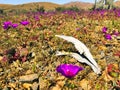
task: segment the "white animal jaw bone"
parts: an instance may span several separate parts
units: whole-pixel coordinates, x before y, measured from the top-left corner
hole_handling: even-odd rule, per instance
[[[93,58],[89,50],[85,45],[85,44],[82,43],[82,42],[75,38],[70,36],[60,35],[55,35],[55,36],[63,39],[68,41],[69,42],[73,43],[76,49],[78,50],[79,54],[77,53],[67,52],[63,52],[57,51],[56,55],[58,56],[63,55],[68,55],[74,58],[79,61],[79,62],[88,64],[93,70],[96,74],[100,74],[101,73],[101,69],[100,68],[96,62]],[[84,57],[81,56],[84,55]]]

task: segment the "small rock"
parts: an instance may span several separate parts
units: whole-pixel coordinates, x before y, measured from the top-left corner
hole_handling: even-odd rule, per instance
[[[10,88],[6,86],[2,89],[5,90],[10,90]]]
[[[4,71],[3,70],[3,68],[0,68],[0,72]]]
[[[27,56],[28,54],[28,49],[26,48],[21,48],[20,51],[20,56]]]
[[[13,65],[18,68],[20,64],[19,60],[15,60],[17,61],[13,61]]]
[[[87,77],[91,80],[93,80],[97,79],[97,76],[94,72],[90,72]]]
[[[46,87],[48,83],[46,82],[48,81],[41,78],[39,78],[39,90],[44,90]]]
[[[4,73],[5,72],[0,72],[0,76],[2,76]]]
[[[106,50],[108,49],[104,46],[99,46],[98,48],[102,51]]]
[[[14,83],[9,83],[9,86],[13,88],[17,87],[16,86],[16,84]]]
[[[64,86],[65,82],[66,81],[58,81],[57,84],[58,85],[62,88]]]
[[[65,78],[64,76],[61,76],[56,79],[57,81],[62,80],[66,79]]]
[[[105,55],[105,54],[102,50],[101,52],[101,57],[104,57]]]
[[[59,87],[61,86],[57,85],[55,86],[50,90],[61,90],[63,89]]]
[[[56,66],[60,65],[60,61],[56,61],[58,62],[54,62]]]
[[[101,69],[104,69],[105,68],[107,63],[106,64],[106,59],[101,59],[100,61],[99,59],[99,64],[101,67]]]
[[[34,82],[32,86],[32,90],[38,90],[38,88],[39,84],[36,82]]]
[[[30,89],[32,85],[33,84],[25,83],[24,82],[23,86],[25,89],[30,90]]]
[[[1,57],[0,55],[0,62],[3,58],[2,55]]]
[[[96,55],[95,58],[97,59],[101,59],[103,57],[100,55]]]
[[[91,89],[90,82],[88,80],[84,79],[80,81],[80,86],[81,86],[83,90],[90,90]]]
[[[120,40],[120,36],[115,37],[118,39],[116,40]]]
[[[78,62],[76,63],[74,64],[78,66],[81,64]]]
[[[113,79],[108,73],[107,75],[107,68],[103,71],[102,76],[103,78],[104,76],[103,80],[106,80],[104,81],[108,82],[111,81],[109,80],[114,81],[114,77]]]
[[[73,58],[68,61],[72,62],[76,62],[78,61]]]
[[[30,58],[34,58],[35,56],[35,52],[31,52],[29,55]]]
[[[32,74],[30,75],[20,76],[19,81],[24,82],[32,82],[38,79],[38,75],[36,74]]]
[[[26,73],[27,75],[32,73],[32,70],[27,70]]]
[[[84,90],[80,87],[78,87],[78,90]]]

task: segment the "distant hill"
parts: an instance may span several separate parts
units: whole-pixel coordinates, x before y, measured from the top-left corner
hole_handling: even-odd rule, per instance
[[[75,6],[81,9],[88,9],[93,8],[91,7],[95,4],[93,3],[81,2],[75,1],[77,2],[73,2],[67,3],[62,5],[49,2],[35,2],[31,3],[33,2],[29,3],[16,5],[6,4],[0,4],[0,9],[3,9],[7,11],[14,10],[34,10],[38,7],[37,6],[41,7],[42,6],[47,10],[53,10],[57,7],[63,7],[61,6],[66,7],[68,7]],[[120,7],[120,1],[116,1],[114,4],[115,6]]]
[[[113,4],[116,6],[120,8],[120,1],[117,1]]]
[[[0,8],[3,9],[7,9],[12,7],[14,5],[8,4],[0,4]]]
[[[79,8],[80,9],[88,9],[93,7],[91,6],[95,5],[93,3],[81,2],[75,1],[77,2],[71,2],[63,5],[63,6],[68,7],[75,6]]]
[[[19,9],[30,10],[30,9],[33,10],[37,8],[37,7],[41,7],[42,6],[47,10],[52,10],[56,8],[56,7],[60,7],[61,5],[53,3],[47,2],[36,2],[38,3],[34,2],[33,3],[29,3],[16,5],[2,4],[0,4],[0,8],[7,10],[12,10],[10,9],[15,10],[21,10]]]
[[[77,6],[78,8],[85,9],[91,8],[93,5],[92,3],[78,2],[73,2],[67,3],[62,5],[48,2],[32,2],[34,3],[29,3],[16,5],[2,4],[0,4],[0,8],[7,10],[12,10],[10,9],[14,10],[18,10],[21,9],[28,10],[32,9],[33,11],[36,7],[37,9],[37,6],[42,7],[40,6],[45,6],[43,7],[47,10],[51,10],[52,8],[52,10],[56,8],[57,7],[63,7],[61,6],[66,7]]]
[[[63,6],[68,7],[73,6],[77,6],[79,8],[84,9],[88,9],[93,7],[94,3],[81,2],[76,2],[78,1],[74,2],[71,2],[63,5]],[[115,2],[114,3],[115,6],[120,8],[120,1],[117,1]]]

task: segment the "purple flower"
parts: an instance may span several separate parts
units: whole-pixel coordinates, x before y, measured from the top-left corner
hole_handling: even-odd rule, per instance
[[[99,12],[101,13],[99,14],[104,15],[105,11],[103,10]]]
[[[118,12],[118,17],[120,17],[120,12]]]
[[[76,28],[76,31],[79,31],[80,29],[81,28]]]
[[[71,78],[75,76],[79,71],[83,70],[83,68],[72,64],[62,64],[58,66],[56,70],[57,70],[57,72],[61,73],[63,75],[68,78]]]
[[[34,16],[35,20],[38,21],[39,19],[39,17],[38,16]]]
[[[103,27],[102,30],[103,33],[106,33],[107,31],[107,27]]]
[[[15,23],[13,24],[12,25],[13,28],[17,28],[18,26],[19,25]]]
[[[22,21],[19,23],[25,26],[29,24],[29,22],[25,20],[23,21]]]
[[[112,38],[110,34],[105,34],[105,38],[109,40],[113,39]]]
[[[7,21],[3,23],[3,28],[5,29],[9,29],[11,27],[12,23],[13,22]]]
[[[119,32],[115,31],[113,31],[112,35],[118,36],[119,34]]]

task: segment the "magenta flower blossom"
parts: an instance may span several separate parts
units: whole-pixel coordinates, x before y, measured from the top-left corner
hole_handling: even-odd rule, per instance
[[[103,33],[106,33],[107,31],[107,27],[103,27],[102,30]]]
[[[120,12],[118,12],[118,17],[120,17]]]
[[[18,26],[19,25],[15,23],[13,24],[12,25],[13,28],[17,28]]]
[[[104,15],[105,11],[103,10],[99,12],[101,13],[99,14]]]
[[[23,21],[22,21],[19,23],[25,26],[29,24],[29,22],[25,20]]]
[[[118,36],[119,34],[119,32],[115,31],[113,31],[112,35]]]
[[[71,78],[75,76],[79,71],[83,70],[83,68],[72,64],[62,64],[58,66],[56,70],[57,70],[57,72],[61,73],[63,75],[68,78]]]
[[[76,31],[79,31],[80,29],[81,28],[76,28]]]
[[[39,17],[38,16],[34,16],[35,20],[38,21],[39,19]]]
[[[7,21],[3,23],[3,28],[5,29],[9,29],[11,27],[12,23],[13,22]]]
[[[105,34],[105,38],[109,40],[113,39],[112,38],[110,34]]]

